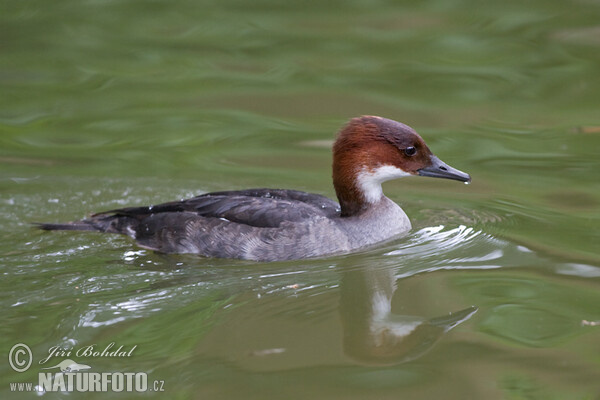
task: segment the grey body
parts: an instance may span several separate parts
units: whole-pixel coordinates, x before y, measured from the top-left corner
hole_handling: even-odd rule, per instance
[[[399,206],[385,196],[376,204],[358,215],[341,217],[338,203],[324,196],[291,190],[253,189],[249,190],[209,193],[189,199],[147,207],[136,207],[114,210],[94,215],[90,219],[64,224],[40,224],[41,228],[49,230],[83,230],[125,234],[135,239],[139,246],[165,253],[191,253],[210,257],[233,258],[264,261],[288,260],[314,257],[351,251],[390,239],[408,231],[411,227],[408,217]]]

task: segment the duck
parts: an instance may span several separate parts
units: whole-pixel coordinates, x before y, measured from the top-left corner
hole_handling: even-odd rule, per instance
[[[265,188],[212,192],[187,199],[148,206],[120,208],[93,214],[87,219],[64,223],[38,223],[38,227],[44,230],[89,231],[127,235],[135,240],[139,247],[162,253],[189,253],[207,257],[237,259],[267,262],[315,258],[354,252],[404,235],[411,230],[411,222],[402,208],[383,194],[382,183],[394,179],[416,176],[440,178],[470,183],[470,175],[446,164],[433,154],[421,136],[409,126],[393,120],[376,116],[361,116],[350,120],[338,133],[332,149],[333,157],[332,170],[333,184],[338,202],[323,195],[294,190]]]

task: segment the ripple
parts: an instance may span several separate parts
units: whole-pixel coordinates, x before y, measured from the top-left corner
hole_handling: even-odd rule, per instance
[[[585,278],[596,278],[600,277],[600,267],[583,264],[571,263],[567,263],[562,266],[558,267],[557,271],[559,274],[577,276]]]
[[[482,331],[518,343],[534,347],[544,347],[555,345],[576,334],[578,330],[577,320],[571,317],[555,311],[521,304],[505,304],[494,307],[483,320],[481,324]]]
[[[480,230],[464,225],[448,229],[444,224],[421,229],[400,243],[393,246],[393,250],[384,252],[383,256],[400,263],[401,267],[396,278],[402,278],[425,272],[431,272],[439,270],[460,270],[469,269],[484,270],[520,266],[524,264],[533,265],[542,263],[541,258],[535,253],[524,247],[495,237]]]

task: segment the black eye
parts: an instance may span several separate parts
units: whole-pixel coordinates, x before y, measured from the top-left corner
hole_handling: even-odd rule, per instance
[[[404,153],[408,156],[412,156],[416,154],[417,151],[415,147],[411,146],[404,149]]]

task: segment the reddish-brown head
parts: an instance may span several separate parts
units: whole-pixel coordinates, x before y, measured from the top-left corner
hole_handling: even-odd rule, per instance
[[[469,175],[448,166],[433,155],[424,141],[411,127],[395,121],[375,116],[362,116],[351,120],[339,133],[333,147],[333,177],[334,185],[342,210],[342,215],[347,216],[359,213],[371,204],[379,201],[383,195],[381,188],[381,183],[388,180],[411,175],[431,176],[459,180],[465,182],[471,181]]]

